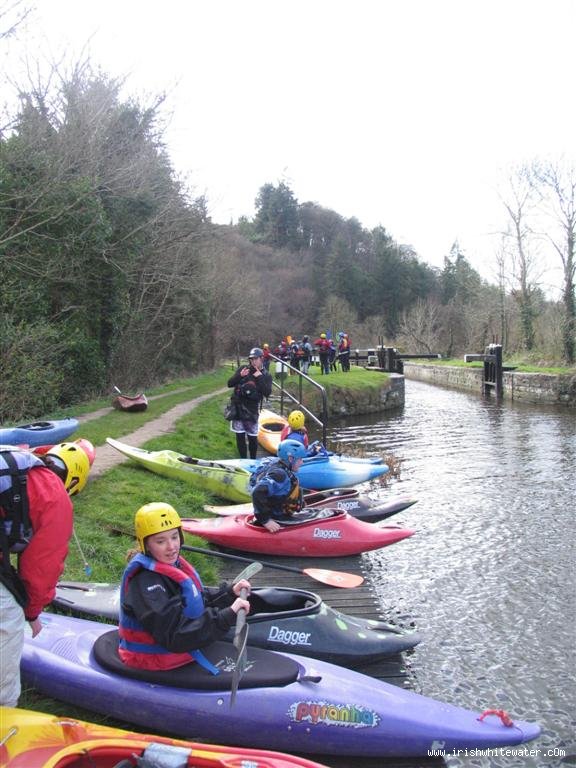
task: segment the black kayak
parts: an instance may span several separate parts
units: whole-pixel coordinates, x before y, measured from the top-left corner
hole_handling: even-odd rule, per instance
[[[422,640],[417,633],[402,631],[384,622],[353,617],[332,609],[315,593],[303,590],[275,587],[254,588],[250,597],[252,611],[247,620],[249,626],[248,645],[271,650],[291,652],[352,668],[370,663],[414,647]],[[118,621],[120,589],[118,584],[71,582],[59,582],[52,604],[56,609],[82,617],[96,617]],[[226,640],[232,640],[234,630],[230,630]]]

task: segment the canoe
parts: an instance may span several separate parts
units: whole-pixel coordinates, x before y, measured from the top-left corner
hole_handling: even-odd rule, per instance
[[[87,456],[91,467],[96,457],[96,450],[93,444],[88,440],[84,438],[78,438],[72,442],[83,450]],[[32,451],[35,455],[44,455],[55,446],[51,444],[49,445],[43,445],[33,448]]]
[[[79,423],[77,419],[69,417],[64,419],[47,421],[40,421],[18,426],[0,429],[0,445],[26,445],[30,447],[34,447],[49,444],[51,445],[65,441],[70,435],[78,429]]]
[[[285,650],[351,668],[374,662],[414,647],[421,639],[416,632],[403,632],[388,623],[346,615],[330,607],[314,592],[290,588],[263,587],[253,589],[250,597],[251,611],[247,618],[249,628],[248,645],[269,650]],[[59,582],[52,604],[58,610],[77,616],[112,620],[117,622],[119,616],[120,584],[74,582]],[[234,633],[233,628],[224,639],[232,642]]]
[[[380,477],[389,471],[388,466],[382,462],[380,458],[366,459],[330,454],[328,455],[319,455],[305,458],[297,473],[300,484],[304,488],[312,490],[326,490],[337,487],[348,487],[357,485]],[[226,465],[244,468],[251,473],[257,470],[263,459],[224,459],[220,463]]]
[[[255,523],[253,517],[242,515],[200,519],[183,518],[182,523],[183,530],[222,547],[254,553],[263,553],[283,556],[334,557],[354,555],[388,546],[412,536],[415,531],[397,526],[363,522],[352,517],[345,512],[326,508],[309,512],[305,510],[295,515],[276,533],[271,533],[265,528]]]
[[[179,768],[323,768],[317,762],[277,752],[207,744],[127,731],[122,729],[91,723],[73,718],[14,708],[3,708],[0,726],[0,764],[5,768],[69,768],[85,766],[92,768],[110,768],[121,765],[135,766],[138,757],[138,765],[155,766],[173,766]]]
[[[262,409],[259,414],[258,427],[258,441],[261,447],[270,453],[275,455],[280,441],[281,432],[288,423],[286,418],[267,409]]]
[[[141,412],[146,410],[148,406],[148,401],[146,396],[143,392],[134,396],[130,396],[119,394],[113,397],[112,402],[113,407],[118,410],[128,412]]]
[[[348,512],[352,517],[367,522],[377,522],[388,518],[408,508],[417,502],[415,498],[408,496],[399,496],[386,501],[371,498],[361,494],[357,489],[347,488],[335,488],[324,491],[304,493],[304,502],[306,509],[316,509],[329,507]],[[243,504],[219,505],[204,505],[204,510],[221,516],[244,515],[253,515],[253,506],[250,501]]]
[[[108,437],[106,442],[120,452],[143,467],[162,476],[183,481],[225,499],[235,502],[244,502],[252,498],[248,489],[249,472],[243,468],[222,464],[222,462],[207,460],[191,457],[170,450],[150,451],[141,448],[133,447]]]
[[[498,717],[441,702],[335,665],[295,655],[248,647],[248,658],[233,707],[230,693],[237,654],[233,645],[219,641],[203,649],[205,655],[221,672],[213,676],[195,662],[172,672],[147,672],[128,668],[117,656],[118,632],[109,625],[77,618],[45,613],[40,615],[43,629],[35,638],[25,637],[21,667],[23,682],[45,695],[149,729],[160,723],[175,736],[227,743],[299,753],[372,757],[397,756],[426,756],[430,749],[444,749],[447,755],[456,749],[482,749],[517,745],[538,737],[540,726],[519,720],[508,726]]]

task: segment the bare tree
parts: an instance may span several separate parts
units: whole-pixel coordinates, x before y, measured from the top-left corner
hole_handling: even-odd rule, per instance
[[[532,170],[532,181],[540,197],[542,208],[547,224],[544,235],[560,258],[563,270],[562,300],[564,311],[564,317],[562,325],[562,342],[565,361],[569,364],[574,363],[576,350],[576,326],[575,281],[576,266],[575,253],[576,215],[576,168],[570,163],[546,161],[534,163]]]
[[[0,4],[0,40],[7,38],[12,36],[30,13],[32,9],[28,7],[24,4],[24,0],[13,0]]]
[[[530,174],[525,167],[521,167],[512,173],[508,180],[508,189],[500,196],[509,217],[509,228],[504,234],[503,241],[510,259],[511,271],[512,294],[518,303],[521,319],[523,343],[524,348],[529,351],[533,349],[535,341],[534,322],[536,316],[535,293],[541,275],[537,271],[537,255],[535,251],[535,240],[529,221],[535,203],[534,192]]]

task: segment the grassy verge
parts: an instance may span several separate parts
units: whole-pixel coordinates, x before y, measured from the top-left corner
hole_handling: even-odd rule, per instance
[[[571,367],[556,365],[540,365],[520,359],[511,358],[503,361],[504,366],[510,368],[514,368],[515,371],[527,373],[539,373],[555,375],[572,375],[576,374],[576,367]],[[483,362],[477,362],[467,363],[461,358],[455,358],[451,359],[419,360],[415,359],[409,361],[410,364],[421,365],[445,366],[456,367],[471,367],[482,368]]]

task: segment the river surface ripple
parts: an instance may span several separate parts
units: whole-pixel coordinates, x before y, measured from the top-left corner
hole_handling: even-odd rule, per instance
[[[406,405],[398,412],[338,422],[328,433],[329,443],[360,447],[370,454],[391,454],[402,461],[401,480],[392,480],[386,490],[373,485],[369,493],[387,498],[401,493],[416,496],[418,503],[389,521],[401,521],[417,531],[411,539],[363,556],[386,617],[400,626],[419,629],[424,641],[407,656],[418,692],[478,711],[489,708],[504,709],[513,717],[541,723],[541,739],[523,746],[539,752],[534,756],[518,755],[446,756],[447,766],[474,768],[552,768],[576,765],[575,647],[576,643],[575,533],[576,481],[576,416],[567,409],[512,404],[505,400],[503,404],[471,394],[406,380]]]

